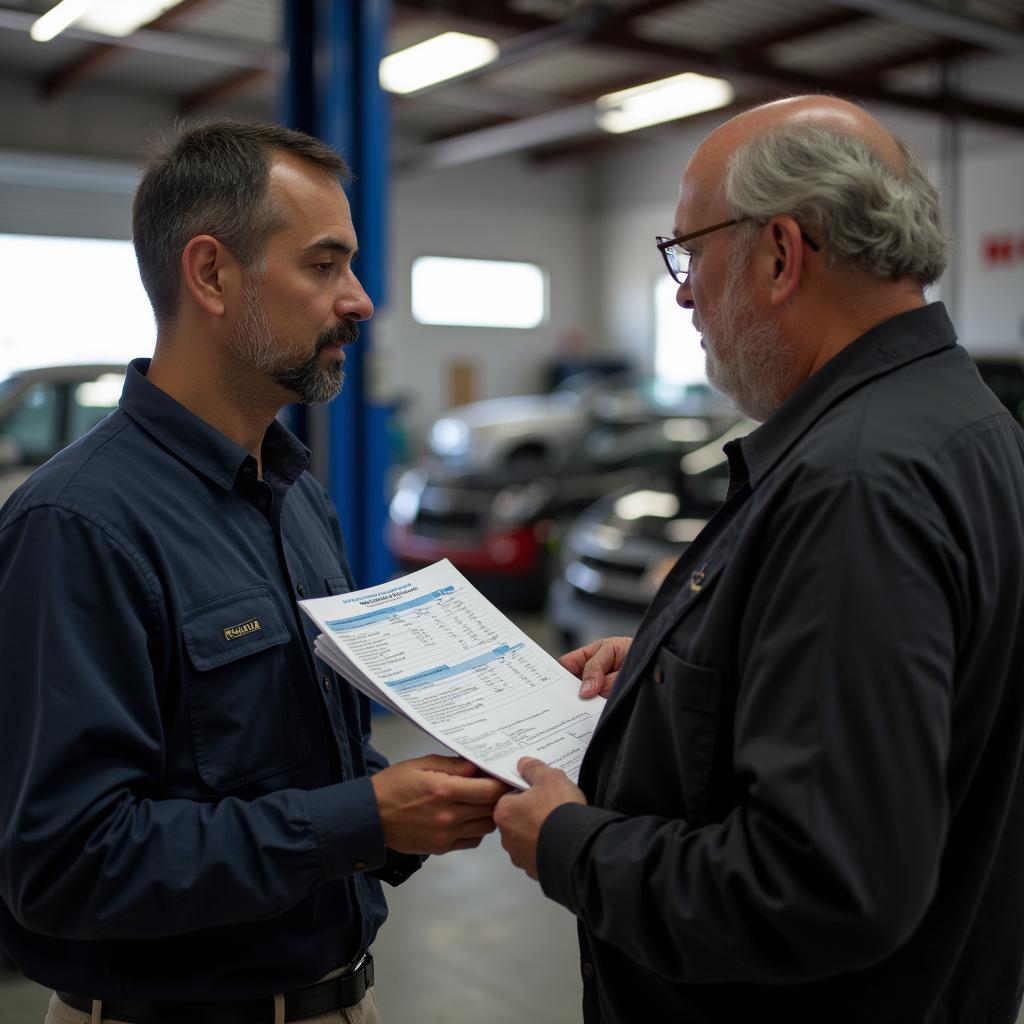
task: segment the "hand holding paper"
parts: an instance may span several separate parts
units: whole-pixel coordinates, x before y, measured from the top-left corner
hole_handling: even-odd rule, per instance
[[[557,661],[581,680],[580,696],[586,698],[597,696],[607,697],[610,692],[632,642],[631,637],[615,636],[602,639],[563,655]]]
[[[501,832],[501,841],[513,864],[522,869],[534,880],[538,879],[536,852],[540,829],[548,816],[555,808],[567,803],[587,804],[583,792],[560,771],[532,758],[522,758],[517,769],[531,787],[527,792],[506,795],[499,801],[495,810],[494,819]]]
[[[465,759],[433,755],[397,763],[374,775],[371,780],[378,801],[386,845],[397,852],[420,854],[441,854],[454,850],[473,848],[495,828],[492,815],[495,802],[511,787],[492,778],[475,777],[477,768]]]

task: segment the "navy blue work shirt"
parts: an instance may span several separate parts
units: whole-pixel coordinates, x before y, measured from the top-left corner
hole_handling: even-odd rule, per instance
[[[387,913],[377,876],[397,884],[420,860],[387,852],[370,776],[387,763],[369,744],[369,702],[311,654],[316,630],[299,610],[296,599],[346,592],[353,587],[336,513],[324,489],[306,472],[308,451],[276,420],[263,441],[263,481],[253,457],[146,380],[147,360],[136,360],[129,369],[119,410],[32,475],[0,512],[0,896],[0,942],[27,976],[48,987],[110,1000],[229,999],[267,994],[308,984],[369,946]]]

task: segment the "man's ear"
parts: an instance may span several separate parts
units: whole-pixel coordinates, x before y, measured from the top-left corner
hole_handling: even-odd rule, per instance
[[[209,235],[201,235],[191,238],[183,250],[180,263],[184,288],[201,310],[211,316],[222,317],[227,309],[227,300],[233,280],[238,278],[238,264],[233,254],[217,239]]]
[[[771,268],[769,291],[770,302],[775,306],[782,306],[794,295],[801,281],[804,269],[803,264],[804,248],[799,226],[793,218],[787,215],[782,215],[772,219],[765,234],[770,249],[768,254]]]

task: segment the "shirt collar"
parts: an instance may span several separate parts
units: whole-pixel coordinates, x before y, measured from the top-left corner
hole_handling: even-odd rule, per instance
[[[955,330],[942,303],[937,302],[896,316],[872,328],[842,350],[802,384],[770,418],[748,436],[730,445],[729,457],[733,471],[737,470],[737,460],[743,462],[753,488],[823,414],[847,395],[874,379],[888,374],[909,363],[956,344]]]
[[[253,456],[145,378],[151,360],[140,358],[129,363],[119,407],[163,446],[197,471],[226,490],[232,490],[241,467]],[[308,467],[310,451],[276,419],[270,425],[264,438],[262,452],[265,468],[274,470],[291,483]]]

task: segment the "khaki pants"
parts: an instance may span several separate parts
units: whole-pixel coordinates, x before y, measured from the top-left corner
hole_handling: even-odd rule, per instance
[[[305,1019],[301,1024],[380,1024],[380,1018],[377,1006],[374,989],[370,988],[362,1000],[357,1005],[345,1009],[335,1010],[327,1014]],[[100,1001],[94,1001],[92,1014],[80,1011],[64,1003],[54,993],[51,997],[44,1024],[124,1024],[126,1023],[103,1015]],[[275,996],[275,1024],[284,1024],[283,997]],[[191,1024],[191,1022],[183,1021],[179,1024]],[[327,978],[340,972],[332,972]]]

